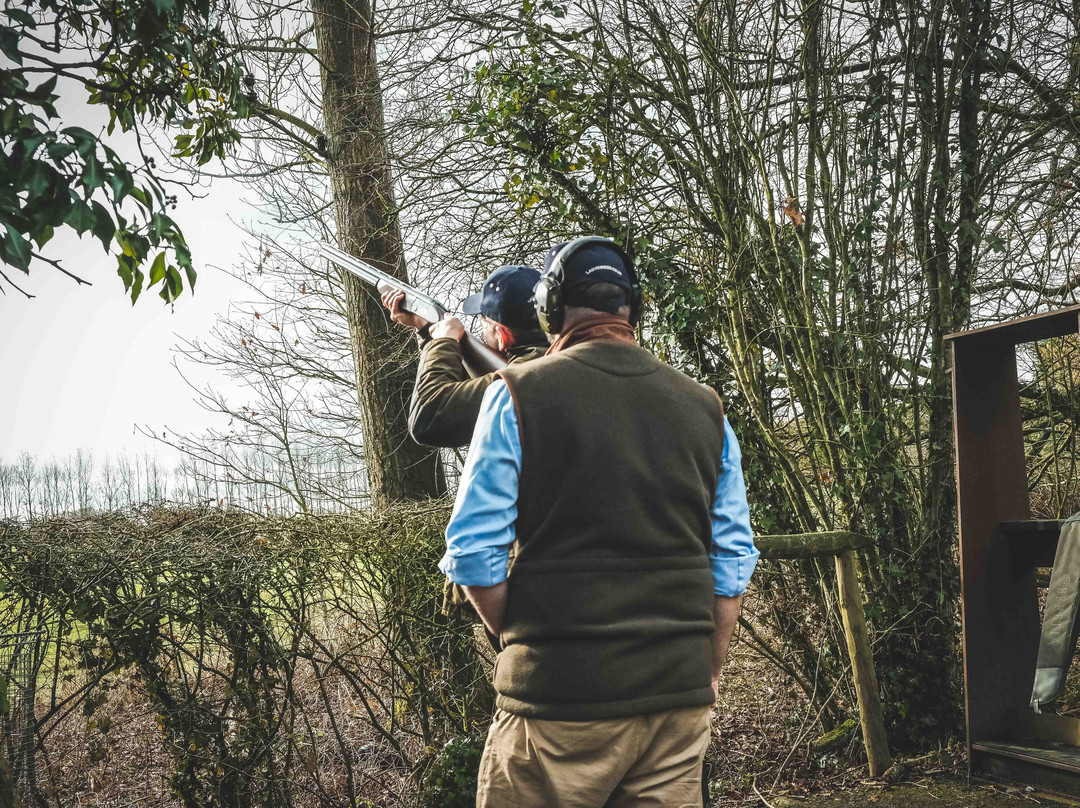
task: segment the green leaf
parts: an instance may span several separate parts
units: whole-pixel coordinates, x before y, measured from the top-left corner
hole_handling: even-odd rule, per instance
[[[93,153],[86,156],[86,161],[82,175],[82,183],[86,190],[88,195],[104,184],[105,178],[105,168]]]
[[[36,20],[27,11],[20,9],[12,9],[10,8],[5,10],[6,15],[17,22],[30,28],[36,28]]]
[[[124,283],[125,291],[130,290],[133,282],[133,276],[134,262],[132,258],[125,254],[120,254],[117,260],[117,272]]]
[[[97,222],[94,214],[89,205],[80,199],[76,199],[64,222],[73,228],[80,235],[94,228]]]
[[[105,207],[95,200],[92,205],[95,220],[95,224],[93,228],[93,234],[101,240],[105,249],[108,250],[116,230],[116,228],[111,215]]]
[[[185,273],[188,280],[189,288],[192,295],[194,293],[197,277],[196,270],[190,264],[185,267]]]
[[[167,271],[164,284],[159,296],[167,302],[173,302],[179,295],[182,290],[182,281],[181,277],[174,267],[169,267]]]
[[[0,51],[10,59],[21,66],[22,64],[22,55],[19,49],[19,34],[16,29],[4,27],[0,29]]]
[[[24,183],[24,187],[28,194],[27,205],[32,204],[45,194],[53,184],[57,176],[55,170],[45,162],[35,160],[30,162]]]
[[[133,269],[133,280],[131,286],[131,301],[133,305],[136,302],[143,288],[144,273],[137,268]]]
[[[61,162],[76,150],[76,145],[70,142],[57,140],[48,144],[46,148],[47,153],[52,160],[57,163]]]
[[[154,213],[152,216],[148,226],[148,230],[151,240],[156,244],[160,242],[164,234],[168,232],[172,224],[170,218],[159,213]]]
[[[77,195],[72,193],[62,177],[58,177],[58,184],[51,187],[49,196],[43,197],[35,209],[28,208],[24,209],[24,213],[32,213],[32,217],[38,226],[48,226],[57,227],[62,225],[70,211],[73,198],[78,199]]]
[[[87,130],[77,126],[62,129],[60,133],[68,136],[76,143],[79,154],[85,158],[94,151],[98,143],[98,138]]]
[[[168,27],[168,15],[157,12],[151,5],[146,5],[137,22],[135,28],[138,38],[145,42],[153,41]]]
[[[142,263],[146,258],[150,248],[149,240],[144,236],[138,233],[129,233],[123,241],[121,245],[126,253],[133,257],[137,265]]]
[[[191,268],[192,264],[190,251],[182,239],[172,245],[176,253],[178,264],[186,269]]]
[[[151,267],[149,278],[149,285],[152,286],[156,284],[164,278],[166,274],[166,260],[165,253],[163,252],[157,255]]]
[[[10,103],[0,114],[0,131],[7,133],[15,132],[18,128],[19,124],[19,118],[20,106],[15,103]]]
[[[9,224],[5,224],[6,237],[0,240],[0,251],[5,262],[26,272],[29,266],[32,248],[30,242],[25,238]]]
[[[131,193],[135,186],[130,172],[120,164],[114,164],[114,172],[108,179],[111,188],[113,192],[114,201],[119,202],[129,194]]]
[[[44,245],[50,241],[53,236],[55,231],[53,226],[49,225],[46,225],[39,230],[34,236],[34,240],[37,245],[39,250],[44,247]]]
[[[35,89],[32,94],[35,100],[40,101],[44,101],[52,99],[56,97],[54,93],[57,83],[58,76],[54,75]]]
[[[27,158],[31,158],[34,154],[40,145],[46,141],[47,137],[46,133],[36,131],[31,134],[27,134],[23,133],[18,139],[17,143],[23,149],[23,155]]]

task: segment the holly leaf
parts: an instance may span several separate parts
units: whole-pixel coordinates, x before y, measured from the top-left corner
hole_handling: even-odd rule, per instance
[[[77,199],[68,213],[64,222],[74,229],[80,235],[94,228],[97,222],[94,213],[89,206],[82,199]]]
[[[108,250],[116,229],[111,215],[107,209],[97,201],[95,199],[92,203],[92,208],[95,220],[93,228],[93,234],[102,241],[104,248]]]
[[[166,272],[165,280],[162,289],[158,295],[167,302],[173,302],[179,295],[182,290],[182,281],[181,277],[175,268],[169,267]]]
[[[5,224],[6,235],[0,242],[0,252],[5,262],[28,273],[32,250],[31,243],[9,224]]]
[[[134,262],[132,258],[125,254],[120,254],[117,260],[117,272],[124,283],[125,290],[129,290],[132,286],[133,280],[133,266]]]
[[[131,301],[133,305],[138,298],[143,288],[144,273],[136,267],[133,271],[133,281],[131,285]]]
[[[21,9],[10,8],[5,10],[6,15],[17,22],[30,28],[36,28],[37,23],[33,16]]]
[[[33,160],[26,174],[25,187],[28,195],[27,203],[31,204],[46,194],[56,177],[56,172],[52,167],[43,161]]]
[[[135,187],[133,179],[130,173],[123,166],[114,165],[114,172],[109,178],[109,183],[112,190],[114,200],[118,203],[132,191]]]
[[[69,141],[64,141],[58,140],[49,143],[46,147],[47,154],[55,163],[60,163],[75,151],[76,145]]]
[[[46,225],[33,235],[33,240],[37,245],[39,250],[44,247],[53,236],[55,231],[54,227],[50,225]]]
[[[0,28],[0,51],[9,58],[20,66],[23,64],[22,59],[22,55],[19,49],[19,33],[13,28],[7,28]]]
[[[81,127],[75,126],[63,129],[60,133],[68,136],[76,143],[76,147],[80,155],[85,158],[94,151],[98,142],[98,138],[87,130]]]
[[[105,180],[105,171],[104,167],[94,154],[92,153],[86,156],[86,161],[82,175],[82,184],[86,188],[87,196],[95,190],[103,185]]]

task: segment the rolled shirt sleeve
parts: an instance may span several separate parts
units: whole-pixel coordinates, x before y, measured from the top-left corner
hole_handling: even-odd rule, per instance
[[[741,460],[741,450],[729,423],[725,417],[725,436],[722,457],[722,468],[712,510],[712,543],[710,555],[715,595],[733,597],[744,594],[755,568],[760,554],[754,545]]]
[[[485,392],[467,458],[461,476],[453,510],[446,532],[446,551],[438,567],[454,583],[465,586],[495,586],[506,579],[510,545],[514,542],[519,478],[521,465],[521,449],[516,414],[509,390],[503,380],[496,380]]]

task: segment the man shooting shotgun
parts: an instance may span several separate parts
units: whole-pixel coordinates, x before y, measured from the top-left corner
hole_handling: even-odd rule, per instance
[[[549,345],[539,326],[531,300],[534,286],[539,277],[538,270],[522,266],[502,266],[488,277],[481,291],[465,299],[460,306],[463,313],[480,316],[483,325],[484,347],[498,357],[500,366],[487,373],[469,378],[467,372],[471,336],[457,317],[446,317],[434,322],[408,307],[408,295],[399,290],[384,290],[382,300],[394,321],[416,330],[421,344],[421,356],[408,419],[410,434],[418,443],[443,447],[461,447],[470,441],[485,391],[495,378],[494,370],[542,356]]]
[[[410,435],[420,444],[456,449],[470,442],[485,392],[495,378],[495,370],[543,356],[549,345],[540,327],[532,298],[540,272],[525,266],[501,266],[487,278],[481,291],[462,301],[462,313],[481,316],[484,328],[484,344],[474,338],[457,317],[447,317],[448,310],[438,301],[328,244],[320,245],[323,255],[377,288],[394,321],[416,331],[422,349],[408,419]],[[446,581],[443,611],[479,621],[460,587]]]

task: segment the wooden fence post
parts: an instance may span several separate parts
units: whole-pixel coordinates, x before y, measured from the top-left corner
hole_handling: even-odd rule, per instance
[[[857,561],[853,550],[847,550],[835,555],[840,608],[851,662],[859,710],[862,731],[871,777],[880,777],[892,764],[891,757],[885,732],[877,680],[870,645],[857,569]]]
[[[845,531],[827,531],[815,533],[757,536],[754,541],[764,559],[790,559],[835,556],[840,609],[851,662],[864,742],[867,752],[871,777],[880,777],[892,764],[882,714],[880,698],[866,623],[855,551],[872,543],[867,536]]]

